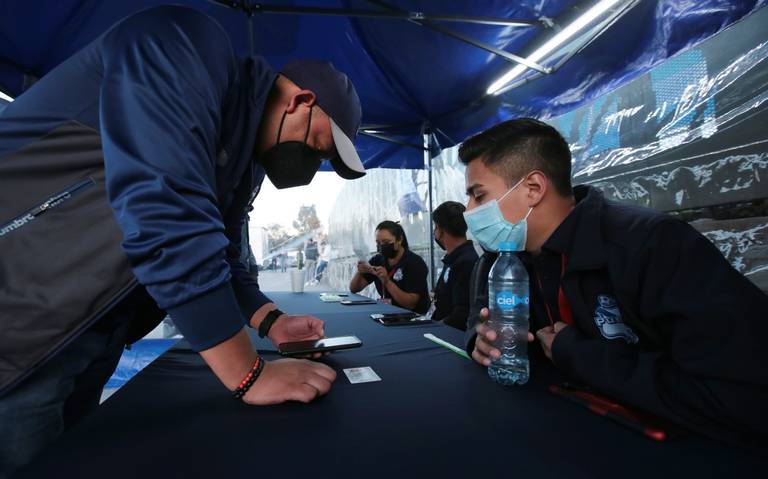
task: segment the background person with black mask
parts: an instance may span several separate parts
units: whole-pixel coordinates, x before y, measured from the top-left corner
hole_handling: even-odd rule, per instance
[[[422,258],[410,251],[405,233],[398,223],[391,221],[383,221],[376,227],[376,241],[378,254],[367,263],[362,261],[358,263],[357,270],[350,283],[350,291],[356,294],[372,282],[376,285],[377,290],[382,299],[394,305],[420,313],[426,313],[429,307],[429,297],[427,283],[428,268]]]
[[[468,241],[466,237],[467,226],[463,216],[466,207],[460,203],[452,201],[447,201],[438,206],[432,214],[433,221],[435,225],[434,236],[435,241],[446,253],[442,260],[443,267],[435,288],[435,309],[431,318],[461,330],[466,330],[469,307],[469,290],[471,273],[478,256],[474,249],[472,241]]]

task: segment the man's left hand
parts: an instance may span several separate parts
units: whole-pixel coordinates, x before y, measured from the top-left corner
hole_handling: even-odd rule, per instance
[[[278,346],[282,343],[299,341],[320,339],[324,337],[324,322],[316,317],[305,315],[292,315],[284,314],[277,319],[269,330],[268,336],[274,345]]]
[[[556,322],[553,326],[549,326],[541,329],[536,332],[536,336],[539,341],[546,356],[553,361],[551,349],[553,343],[556,335],[569,325],[563,322]]]

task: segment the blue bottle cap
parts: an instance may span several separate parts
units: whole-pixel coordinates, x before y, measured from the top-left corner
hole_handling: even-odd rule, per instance
[[[501,242],[499,245],[499,251],[502,252],[514,252],[515,250],[515,244],[512,242]]]

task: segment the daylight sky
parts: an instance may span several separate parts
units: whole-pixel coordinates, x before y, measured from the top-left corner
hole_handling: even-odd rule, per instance
[[[310,185],[282,190],[277,190],[268,179],[265,179],[260,192],[253,204],[254,208],[250,215],[251,226],[266,226],[273,223],[278,223],[285,226],[290,233],[294,232],[292,222],[297,219],[299,208],[303,205],[316,205],[316,210],[323,227],[327,228],[329,215],[336,199],[343,186],[345,181],[333,172],[318,172]]]

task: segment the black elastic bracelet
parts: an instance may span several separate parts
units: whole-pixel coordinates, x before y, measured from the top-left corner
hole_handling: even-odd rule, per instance
[[[264,367],[265,361],[259,356],[249,372],[237,388],[233,392],[233,397],[240,400],[247,392],[259,377]]]
[[[271,328],[274,323],[279,317],[285,313],[279,310],[280,309],[276,309],[269,312],[259,326],[258,331],[259,337],[263,338],[267,336]]]

